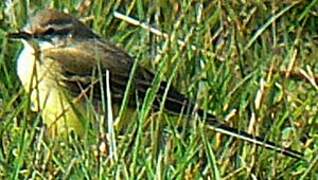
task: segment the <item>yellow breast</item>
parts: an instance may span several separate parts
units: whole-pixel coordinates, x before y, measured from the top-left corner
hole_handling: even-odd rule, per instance
[[[51,137],[64,136],[69,132],[73,130],[79,135],[83,134],[83,123],[79,119],[77,112],[83,112],[83,104],[79,101],[75,101],[70,97],[65,89],[59,86],[58,77],[60,69],[57,63],[51,59],[43,59],[44,56],[40,54],[40,56],[36,59],[34,49],[26,42],[24,42],[24,48],[18,57],[17,68],[18,75],[26,92],[27,92],[30,97],[33,111],[41,112],[43,120],[49,130],[49,134]]]

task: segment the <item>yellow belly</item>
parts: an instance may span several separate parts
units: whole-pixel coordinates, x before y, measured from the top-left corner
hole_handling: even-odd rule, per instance
[[[36,59],[32,48],[25,45],[24,49],[21,53],[18,59],[18,75],[22,83],[25,90],[30,96],[33,111],[41,112],[42,118],[48,129],[48,134],[52,137],[63,136],[67,135],[71,131],[75,131],[77,135],[82,135],[84,132],[83,124],[77,114],[83,112],[84,108],[80,100],[73,100],[62,87],[57,83],[59,83],[56,77],[60,70],[57,64],[52,60],[48,59],[42,60]]]

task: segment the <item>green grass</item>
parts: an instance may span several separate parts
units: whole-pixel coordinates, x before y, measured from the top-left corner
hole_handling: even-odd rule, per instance
[[[1,138],[0,159],[0,179],[54,178],[77,179],[138,178],[189,179],[200,178],[249,179],[257,177],[259,179],[317,179],[318,125],[318,86],[312,81],[318,79],[318,1],[312,1],[264,1],[248,2],[244,4],[229,1],[183,2],[177,3],[140,1],[93,1],[85,11],[79,12],[78,7],[81,1],[56,1],[37,0],[30,3],[29,7],[22,1],[18,1],[10,8],[0,1],[0,134]],[[226,120],[229,125],[263,136],[278,144],[285,145],[304,153],[306,161],[297,161],[268,150],[229,137],[216,134],[203,128],[197,119],[178,129],[177,124],[187,124],[182,120],[162,114],[150,120],[145,116],[150,107],[147,103],[140,106],[139,117],[135,119],[124,135],[116,138],[118,159],[114,161],[109,160],[108,153],[99,151],[99,130],[89,129],[91,136],[82,140],[73,139],[61,141],[54,141],[46,138],[40,115],[29,110],[29,103],[16,74],[16,59],[22,44],[7,39],[4,34],[17,30],[25,24],[28,12],[50,6],[62,10],[66,9],[74,15],[86,19],[86,23],[102,36],[126,50],[142,64],[158,74],[158,80],[171,81],[172,85],[198,103],[206,111],[215,115],[221,120]],[[114,10],[139,20],[170,35],[170,40],[158,36],[141,27],[132,25],[113,16]],[[185,47],[178,44],[178,40],[186,41]],[[148,99],[151,103],[152,96],[150,91]],[[145,123],[150,124],[143,129]]]

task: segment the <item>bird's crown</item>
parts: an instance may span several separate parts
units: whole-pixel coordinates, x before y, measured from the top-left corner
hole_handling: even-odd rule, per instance
[[[28,23],[21,31],[17,33],[13,33],[9,35],[12,38],[32,39],[36,39],[48,41],[52,41],[53,38],[58,38],[59,39],[64,37],[83,38],[95,38],[99,37],[95,34],[87,27],[80,21],[74,17],[68,14],[64,13],[51,9],[46,9],[40,11],[30,18]]]

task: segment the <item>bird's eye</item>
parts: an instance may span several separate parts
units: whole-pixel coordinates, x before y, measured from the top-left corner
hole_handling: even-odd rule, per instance
[[[51,35],[56,31],[51,27],[49,28],[42,34],[47,35]]]

